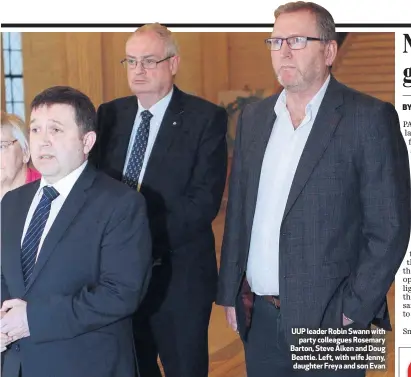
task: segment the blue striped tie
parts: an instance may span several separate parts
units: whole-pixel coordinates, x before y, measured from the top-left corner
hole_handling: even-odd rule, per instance
[[[22,245],[21,262],[25,287],[28,284],[36,262],[36,257],[40,242],[50,211],[52,201],[60,195],[54,187],[48,186],[43,187],[43,195],[33,215]]]
[[[138,128],[131,153],[128,163],[125,175],[123,177],[122,181],[134,189],[137,189],[139,177],[142,167],[148,142],[150,126],[150,120],[153,116],[148,110],[144,110],[141,114],[142,120]]]

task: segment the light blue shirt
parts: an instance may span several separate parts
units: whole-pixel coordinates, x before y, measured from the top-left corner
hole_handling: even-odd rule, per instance
[[[280,229],[285,208],[294,177],[299,161],[330,80],[330,75],[321,88],[307,105],[305,111],[305,117],[299,126],[295,129],[291,121],[291,117],[286,105],[286,90],[282,91],[275,105],[276,119],[267,145],[261,170],[256,207],[253,223],[247,269],[247,279],[253,292],[259,295],[279,295],[279,251]]]
[[[150,121],[150,129],[148,141],[143,163],[138,183],[141,184],[143,179],[148,161],[154,144],[163,119],[164,115],[169,104],[173,93],[173,87],[170,92],[163,98],[148,109],[145,109],[142,105],[138,99],[138,109],[134,123],[133,128],[129,142],[128,150],[127,151],[126,160],[123,171],[123,175],[125,174],[130,157],[132,149],[139,125],[140,126],[141,120],[142,122],[141,113],[145,110],[149,110],[153,116]]]

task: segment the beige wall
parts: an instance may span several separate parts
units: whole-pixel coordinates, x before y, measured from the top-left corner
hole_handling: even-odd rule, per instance
[[[102,102],[130,94],[127,84],[125,71],[119,62],[124,56],[124,46],[129,33],[105,32],[71,33],[45,33],[32,32],[23,34],[24,79],[26,108],[36,94],[47,87],[54,85],[71,85],[85,92],[97,106]],[[242,33],[238,32],[175,32],[181,51],[181,66],[176,78],[176,84],[185,91],[201,96],[214,102],[218,102],[218,92],[229,90],[240,90],[247,86],[251,89],[275,89],[279,87],[272,71],[270,55],[263,42],[269,33],[253,32]],[[393,33],[351,33],[351,43],[342,49],[335,67],[335,74],[343,81],[387,100],[393,99],[394,76]],[[370,72],[375,72],[373,77]]]
[[[270,52],[265,46],[264,39],[270,36],[265,33],[228,33],[229,45],[228,55],[230,64],[229,71],[230,89],[242,89],[247,85],[254,89],[269,89],[278,85],[274,75],[271,63]]]
[[[23,33],[23,75],[24,79],[26,112],[31,101],[37,93],[48,87],[56,85],[70,85],[83,91],[97,104],[103,100],[102,86],[102,66],[101,62],[102,52],[100,33]]]
[[[32,32],[23,34],[24,79],[26,108],[37,93],[52,85],[71,85],[85,92],[92,99],[96,106],[102,102],[130,94],[127,84],[125,72],[120,62],[124,55],[124,46],[129,33],[102,32],[41,33]],[[180,47],[181,57],[181,66],[176,78],[176,84],[183,90],[217,102],[219,90],[242,89],[247,86],[253,89],[266,89],[276,84],[271,68],[269,51],[265,47],[263,41],[268,34],[264,33],[194,32],[175,32]]]
[[[395,104],[395,33],[350,33],[347,38],[346,42],[340,51],[339,58],[333,70],[335,77],[349,86],[385,101]]]

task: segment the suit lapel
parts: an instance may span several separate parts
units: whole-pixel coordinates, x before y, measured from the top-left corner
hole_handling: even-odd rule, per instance
[[[113,141],[114,158],[111,164],[116,171],[121,172],[123,171],[126,159],[129,144],[138,108],[137,99],[134,95],[133,97],[129,97],[123,109],[117,113],[119,118],[116,121],[117,126],[115,130],[115,135]]]
[[[144,185],[151,182],[159,177],[158,171],[161,170],[162,162],[174,140],[182,126],[184,110],[183,107],[183,94],[175,85],[172,96],[172,97],[165,113],[148,161],[142,184],[142,190],[144,190]]]
[[[298,164],[285,209],[283,219],[287,216],[293,205],[303,189],[309,178],[325,151],[334,133],[342,115],[338,108],[343,104],[343,98],[339,83],[332,77],[315,120],[313,126]]]
[[[21,262],[21,240],[25,223],[30,206],[35,194],[39,187],[40,181],[38,181],[28,187],[27,188],[27,192],[22,193],[17,206],[14,219],[14,226],[11,227],[12,231],[10,239],[10,250],[13,251],[9,254],[10,256],[11,270],[16,272],[16,279],[18,286],[18,297],[23,297],[25,290]]]
[[[245,202],[247,203],[246,212],[246,220],[248,229],[251,229],[255,210],[261,171],[266,148],[269,140],[276,117],[274,107],[278,97],[278,95],[276,95],[266,104],[267,108],[266,110],[262,109],[257,115],[258,116],[255,120],[255,130],[252,134],[253,138],[246,152],[246,158],[250,158],[247,183],[247,197]]]
[[[77,215],[83,207],[88,195],[86,191],[91,185],[95,178],[96,172],[89,163],[71,190],[47,235],[44,241],[35,266],[29,283],[26,289],[26,293],[31,287],[41,271],[56,248],[59,242]]]

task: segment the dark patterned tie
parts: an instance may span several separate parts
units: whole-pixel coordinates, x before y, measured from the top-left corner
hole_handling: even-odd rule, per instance
[[[124,175],[122,181],[134,189],[137,189],[139,177],[142,167],[147,146],[148,139],[149,135],[150,125],[150,120],[153,116],[148,110],[144,110],[141,114],[142,120],[138,128],[125,174]]]
[[[25,286],[27,286],[33,271],[36,261],[36,257],[40,242],[50,211],[52,201],[60,195],[54,187],[48,186],[43,187],[43,195],[33,215],[22,245],[21,262],[24,281]]]

